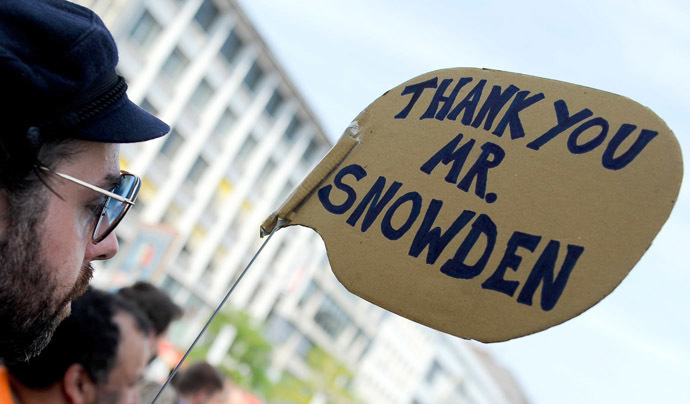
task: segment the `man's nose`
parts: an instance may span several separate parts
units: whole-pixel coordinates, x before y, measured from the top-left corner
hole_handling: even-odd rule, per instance
[[[88,256],[84,258],[88,261],[99,260],[107,260],[115,256],[119,249],[119,245],[116,237],[115,232],[111,232],[108,236],[97,244],[89,243],[86,254]]]

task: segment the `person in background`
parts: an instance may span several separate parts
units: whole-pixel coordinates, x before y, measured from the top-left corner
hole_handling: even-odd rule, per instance
[[[55,328],[70,313],[70,303],[86,289],[93,272],[91,262],[112,258],[118,252],[118,243],[113,230],[134,203],[140,184],[138,176],[120,170],[119,144],[144,141],[160,137],[169,132],[168,126],[127,99],[125,80],[116,73],[118,54],[115,42],[100,18],[88,9],[63,0],[1,0],[0,5],[0,90],[2,94],[0,149],[0,358],[6,363],[33,357],[47,344]],[[0,371],[0,398],[8,393],[7,380]]]
[[[150,350],[152,355],[151,360],[155,358],[160,340],[164,338],[172,321],[181,317],[183,312],[181,308],[171,300],[171,299],[164,291],[147,282],[139,281],[132,285],[119,289],[117,294],[137,307],[147,316],[153,327],[153,332],[150,337]]]
[[[209,404],[222,403],[224,388],[224,378],[213,366],[202,360],[191,365],[173,379],[173,383],[178,393],[178,404]]]
[[[150,283],[142,281],[138,281],[132,285],[118,289],[117,294],[137,307],[147,316],[154,328],[149,339],[150,355],[149,364],[156,359],[159,343],[165,336],[172,321],[182,316],[182,309],[163,291]],[[145,380],[142,385],[141,394],[141,402],[150,403],[160,390],[162,384],[155,380]],[[170,385],[158,398],[157,403],[163,404],[176,402],[176,395],[174,390]],[[150,368],[147,376],[151,377]],[[165,368],[167,365],[160,364]]]
[[[72,314],[60,324],[48,346],[37,356],[26,362],[15,362],[7,365],[14,404],[42,404],[46,403],[87,404],[139,404],[139,383],[149,355],[148,337],[151,332],[150,323],[140,311],[123,299],[114,294],[90,288],[72,303]]]

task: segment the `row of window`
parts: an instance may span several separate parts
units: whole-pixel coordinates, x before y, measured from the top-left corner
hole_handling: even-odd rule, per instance
[[[245,139],[235,157],[231,163],[229,168],[232,172],[240,174],[244,171],[247,162],[258,145],[258,141],[255,136],[251,132]],[[160,154],[170,161],[173,161],[178,152],[183,149],[183,146],[186,140],[174,127],[166,138],[160,150]],[[185,181],[191,184],[197,184],[203,175],[209,167],[209,163],[205,158],[201,153],[189,171]],[[325,146],[321,144],[318,140],[313,139],[303,154],[303,161],[309,165],[314,163],[325,152]],[[265,185],[266,181],[274,171],[276,164],[271,158],[265,162],[265,164],[257,180],[257,186],[262,187]],[[294,139],[295,123],[300,121],[295,116],[287,129],[284,136],[288,139]],[[231,118],[232,114],[228,112],[219,122],[218,127],[222,126],[231,125],[235,118]],[[216,143],[221,140],[221,132],[217,130],[213,133],[219,138],[214,142],[214,146],[221,146]]]
[[[149,50],[163,30],[162,26],[148,10],[144,10],[130,32],[129,39],[145,52]],[[176,47],[170,54],[160,69],[173,84],[178,80],[190,64],[190,59],[180,47]],[[221,47],[220,53],[229,65],[234,64],[236,58],[245,45],[245,41],[241,38],[236,29],[233,29]],[[206,32],[218,16],[219,11],[212,0],[206,0],[199,9],[194,19]],[[255,61],[244,78],[243,83],[252,92],[256,91],[265,74],[259,63]],[[269,104],[269,114],[273,117],[275,111],[282,100],[282,96],[278,94]],[[205,100],[205,96],[212,93],[211,89],[206,89],[202,84],[196,91],[200,93],[197,99]]]

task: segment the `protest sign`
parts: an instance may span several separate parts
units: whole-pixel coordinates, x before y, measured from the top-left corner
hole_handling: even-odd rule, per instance
[[[682,159],[678,142],[666,124],[648,108],[622,96],[564,82],[487,69],[457,68],[428,72],[385,93],[357,116],[334,147],[276,212],[263,223],[262,232],[270,232],[279,220],[312,228],[323,238],[334,274],[349,291],[377,305],[415,321],[456,336],[487,342],[502,341],[540,331],[565,321],[585,311],[614,290],[643,255],[670,214],[678,194],[682,176]]]

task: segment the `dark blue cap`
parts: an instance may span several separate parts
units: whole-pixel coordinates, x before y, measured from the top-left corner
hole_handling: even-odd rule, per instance
[[[169,132],[169,126],[131,102],[126,95],[126,82],[114,71],[118,61],[118,52],[113,38],[99,17],[89,9],[61,0],[0,0],[0,93],[3,100],[0,104],[2,124],[18,130],[18,134],[26,134],[29,128],[37,127],[44,136],[71,138],[111,143],[126,143],[144,141],[162,136]]]

